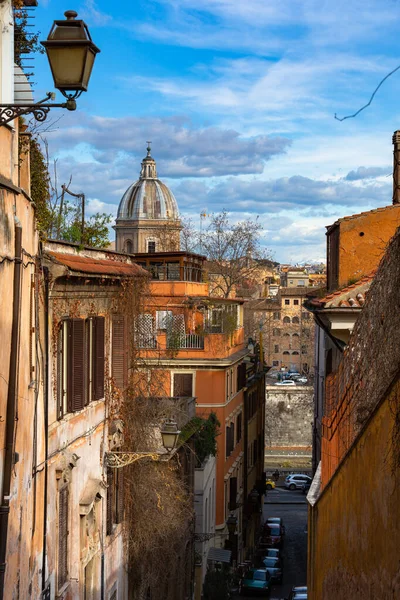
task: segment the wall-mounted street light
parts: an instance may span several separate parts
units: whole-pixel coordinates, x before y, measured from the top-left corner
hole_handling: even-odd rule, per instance
[[[156,462],[165,459],[165,454],[161,454],[157,452],[124,452],[116,451],[105,453],[105,466],[112,468],[120,468],[138,461],[138,460],[149,459]],[[170,419],[168,419],[164,424],[161,430],[162,444],[169,454],[175,449],[180,432],[176,422]]]
[[[66,20],[55,20],[47,40],[40,43],[45,47],[53,78],[55,88],[59,90],[67,100],[65,103],[51,103],[47,101],[56,99],[54,92],[49,92],[44,99],[36,103],[24,104],[0,104],[0,126],[8,123],[18,117],[27,114],[32,114],[37,121],[44,121],[51,108],[63,108],[72,111],[76,109],[76,100],[82,92],[87,90],[96,54],[100,52],[99,48],[92,41],[87,25],[81,20],[76,19],[77,15],[75,11],[69,10],[64,13]]]
[[[238,521],[236,516],[232,514],[231,513],[226,522],[227,529],[228,528],[229,535],[234,535],[236,530],[237,522]]]

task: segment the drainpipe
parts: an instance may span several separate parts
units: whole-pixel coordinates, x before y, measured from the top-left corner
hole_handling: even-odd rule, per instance
[[[3,486],[0,509],[0,600],[3,600],[5,578],[8,525],[10,506],[11,478],[14,461],[14,441],[16,404],[18,383],[17,383],[19,344],[20,310],[22,263],[22,227],[16,216],[14,229],[15,241],[14,276],[13,281],[13,306],[10,355],[6,417],[6,426]]]
[[[49,326],[48,322],[49,316],[49,274],[46,268],[42,270],[44,277],[44,352],[45,357],[44,380],[44,438],[45,446],[44,469],[44,495],[43,520],[42,577],[42,598],[46,588],[46,565],[47,543],[47,516],[48,494],[48,401],[49,379]]]
[[[393,199],[392,197],[393,204],[400,204],[400,131],[396,130],[392,137],[392,142],[394,147],[393,154]]]

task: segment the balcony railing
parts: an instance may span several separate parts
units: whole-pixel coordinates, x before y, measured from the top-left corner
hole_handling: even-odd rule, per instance
[[[175,335],[167,336],[167,349],[193,349],[204,350],[204,336],[196,334],[177,334]]]

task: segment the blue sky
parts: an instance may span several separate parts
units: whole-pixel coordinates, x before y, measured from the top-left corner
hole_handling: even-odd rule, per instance
[[[79,99],[77,112],[64,114],[47,135],[51,157],[57,158],[59,181],[67,181],[72,174],[72,189],[87,193],[89,213],[99,210],[115,214],[124,190],[138,177],[140,162],[145,153],[146,140],[151,140],[160,178],[174,190],[181,213],[198,222],[200,211],[215,212],[227,208],[233,220],[259,215],[263,228],[263,243],[281,263],[325,258],[325,227],[340,217],[391,203],[392,134],[399,126],[400,71],[387,80],[378,92],[371,106],[355,118],[340,122],[333,117],[351,114],[365,104],[380,80],[400,63],[398,44],[400,4],[397,0],[234,0],[83,0],[79,1],[39,0],[35,23],[45,39],[54,18],[60,18],[66,9],[74,9],[84,18],[101,53],[97,58],[89,90]],[[36,61],[36,99],[53,88],[47,62],[41,55]]]

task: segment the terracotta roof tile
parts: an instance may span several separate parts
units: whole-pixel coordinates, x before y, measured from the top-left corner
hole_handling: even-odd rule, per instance
[[[49,257],[73,271],[91,274],[98,274],[122,276],[144,275],[148,273],[135,263],[129,263],[116,259],[114,254],[112,259],[100,259],[82,256],[77,254],[51,252],[47,252]]]
[[[389,205],[384,207],[380,207],[373,209],[369,211],[366,211],[352,215],[347,216],[340,218],[333,223],[333,224],[326,227],[328,230],[337,225],[343,221],[346,221],[374,213],[382,212],[388,210],[394,209],[398,209],[400,208],[400,204],[392,204],[394,205]]]
[[[354,308],[359,309],[363,307],[365,303],[365,298],[367,293],[377,271],[375,270],[369,274],[363,277],[357,282],[346,287],[331,293],[320,299],[312,301],[311,304],[316,307],[325,308]]]

